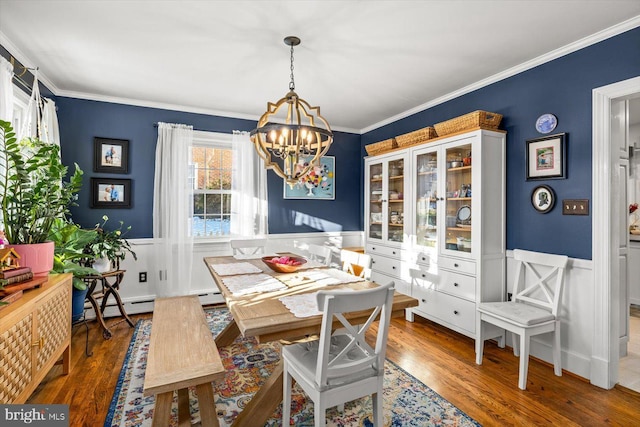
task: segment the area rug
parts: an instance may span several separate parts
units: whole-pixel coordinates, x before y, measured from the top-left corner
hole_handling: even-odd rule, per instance
[[[258,344],[255,339],[245,339],[240,337],[231,345],[219,349],[227,373],[224,380],[213,383],[216,406],[220,426],[230,426],[235,418],[274,369],[279,360],[280,348],[278,343]],[[479,426],[476,422],[428,387],[387,359],[384,381],[384,426]],[[153,414],[154,396],[146,397],[142,394],[151,325],[151,320],[140,320],[137,324],[123,365],[105,422],[105,427],[129,427],[150,426]],[[344,427],[365,427],[373,425],[371,396],[345,404],[341,413],[335,407],[327,411],[327,426]],[[313,426],[313,402],[306,398],[303,391],[295,386],[292,397],[292,417],[295,426]],[[217,335],[231,319],[229,312],[224,308],[206,310],[206,316],[213,335]],[[197,398],[190,389],[191,412],[192,424],[200,421]],[[268,421],[266,426],[281,426],[281,405]],[[177,425],[177,397],[175,397],[170,427]]]

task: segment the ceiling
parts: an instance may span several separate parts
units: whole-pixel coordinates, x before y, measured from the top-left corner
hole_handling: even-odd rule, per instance
[[[289,47],[282,42],[285,36],[296,35],[303,41],[294,51],[294,73],[297,93],[311,104],[321,106],[322,114],[336,130],[363,132],[580,48],[640,25],[640,0],[486,1],[162,1],[0,0],[0,43],[25,65],[39,68],[39,77],[56,95],[126,103],[256,120],[265,110],[267,101],[275,102],[289,90]]]

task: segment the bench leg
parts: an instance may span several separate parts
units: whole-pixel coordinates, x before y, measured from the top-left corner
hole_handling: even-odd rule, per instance
[[[215,341],[217,347],[224,347],[232,344],[239,335],[240,337],[240,332],[234,319],[232,319],[223,331],[222,331],[216,336]]]
[[[154,412],[152,420],[152,427],[165,427],[169,425],[171,406],[173,398],[173,392],[166,392],[164,393],[160,393],[155,395],[155,401]]]
[[[219,425],[213,392],[212,384],[209,381],[209,383],[197,385],[196,388],[200,413],[201,423],[201,427],[219,427]]]
[[[178,389],[178,427],[190,427],[191,425],[190,406],[188,388]]]

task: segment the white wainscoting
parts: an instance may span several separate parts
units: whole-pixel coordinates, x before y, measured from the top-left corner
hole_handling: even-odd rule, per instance
[[[156,287],[159,279],[158,272],[154,271],[153,252],[153,239],[128,239],[138,258],[136,262],[130,255],[121,263],[121,268],[126,270],[123,281],[120,287],[120,294],[128,314],[144,313],[153,311],[153,301],[156,296]],[[333,252],[333,262],[337,265],[341,248],[363,246],[363,232],[358,231],[350,232],[332,232],[273,234],[268,236],[267,252],[293,251],[295,241],[330,246]],[[200,299],[203,304],[210,304],[223,303],[223,300],[203,260],[204,257],[227,255],[232,253],[228,240],[195,243],[192,271],[191,295],[200,295]],[[112,297],[105,312],[105,317],[119,316],[119,311]],[[142,283],[138,281],[140,272],[147,272],[147,282]],[[87,314],[88,319],[95,317],[91,309]]]

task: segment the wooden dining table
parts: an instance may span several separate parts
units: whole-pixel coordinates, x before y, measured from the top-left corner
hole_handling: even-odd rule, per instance
[[[296,316],[280,301],[280,297],[309,293],[324,289],[334,290],[342,288],[350,288],[354,290],[376,287],[376,283],[364,280],[342,284],[327,285],[304,279],[305,270],[287,274],[275,273],[259,259],[237,259],[232,256],[204,257],[205,263],[222,294],[233,319],[216,338],[216,346],[221,347],[229,345],[240,335],[244,337],[255,337],[258,342],[281,341],[283,344],[320,333],[322,315],[301,318]],[[234,421],[233,426],[263,426],[278,406],[282,402],[283,392],[283,369],[282,358],[274,371]],[[234,295],[223,282],[224,276],[219,275],[212,265],[234,263],[248,263],[287,285],[284,289],[240,295]],[[419,305],[418,300],[396,291],[394,295],[392,317],[404,316],[405,309]],[[353,312],[348,317],[352,323],[365,322],[372,311]],[[340,323],[336,321],[335,328],[340,327]]]

